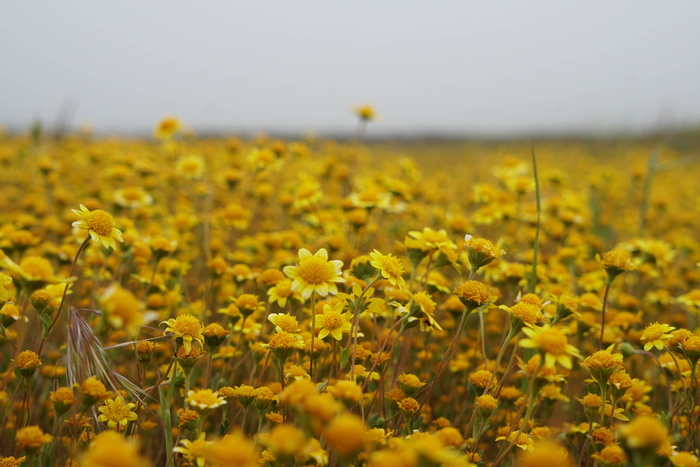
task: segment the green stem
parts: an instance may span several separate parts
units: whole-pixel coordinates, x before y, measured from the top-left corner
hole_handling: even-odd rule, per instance
[[[316,316],[316,305],[315,292],[313,292],[311,298],[311,312],[312,316],[311,323],[311,338],[310,361],[310,365],[309,370],[310,379],[313,383],[313,374],[314,358],[315,336],[316,330],[315,332]]]
[[[537,269],[539,245],[540,224],[541,216],[541,212],[540,191],[538,173],[534,147],[531,147],[532,160],[535,184],[537,216],[535,238],[533,248],[533,261],[532,270],[529,278],[528,279],[528,291],[535,294],[537,281]]]

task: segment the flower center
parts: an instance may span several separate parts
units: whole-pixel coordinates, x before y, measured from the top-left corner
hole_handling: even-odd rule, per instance
[[[278,326],[284,331],[289,333],[293,333],[297,331],[298,325],[296,318],[288,315],[282,315],[277,317],[275,324]]]
[[[276,291],[278,296],[281,297],[290,297],[293,293],[291,288],[292,282],[288,280],[284,280],[279,282],[276,286]]]
[[[330,314],[325,314],[324,328],[331,330],[339,328],[342,324],[341,316],[335,313]]]
[[[111,215],[102,210],[95,210],[86,214],[84,220],[87,225],[89,230],[93,231],[100,236],[108,237],[111,236],[114,225],[114,221]]]
[[[193,316],[189,315],[185,315],[177,318],[175,323],[173,327],[174,332],[183,335],[183,336],[198,337],[201,335],[201,326],[198,319]]]
[[[327,263],[323,259],[316,257],[310,257],[301,263],[298,270],[298,276],[307,283],[313,285],[320,285],[330,279],[330,275],[326,265]]]
[[[107,406],[106,410],[103,412],[111,421],[118,422],[127,418],[129,411],[125,405],[115,402]]]
[[[539,345],[545,352],[555,356],[561,355],[565,352],[567,344],[567,339],[562,333],[554,329],[549,329],[541,332],[539,335],[537,340]]]
[[[651,324],[644,332],[644,336],[647,341],[653,341],[661,338],[664,334],[664,330],[658,325]]]
[[[514,305],[511,309],[514,316],[522,318],[525,323],[534,324],[536,323],[539,317],[539,308],[536,306],[526,302],[521,301]]]
[[[401,277],[403,273],[403,267],[397,258],[387,255],[384,262],[383,269],[390,277],[395,278]]]
[[[243,308],[249,310],[253,310],[257,309],[258,305],[258,301],[257,297],[251,294],[243,294],[237,298],[237,303],[239,308]]]

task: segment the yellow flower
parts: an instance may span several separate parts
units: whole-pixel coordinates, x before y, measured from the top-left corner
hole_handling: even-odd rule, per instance
[[[522,327],[523,324],[532,325],[536,325],[544,320],[544,316],[541,307],[525,301],[520,301],[511,307],[508,307],[504,305],[499,306],[499,308],[509,312],[511,315],[511,324],[516,328]]]
[[[620,427],[619,431],[623,438],[626,446],[632,449],[649,447],[654,446],[658,447],[667,442],[668,432],[666,428],[657,418],[650,416],[637,416],[630,423],[624,426]]]
[[[261,311],[265,309],[265,302],[259,301],[257,295],[249,294],[241,294],[240,296],[231,298],[232,302],[239,310],[244,317],[249,316],[257,311]]]
[[[182,339],[182,344],[186,353],[191,353],[191,345],[193,341],[198,342],[202,347],[203,343],[203,336],[202,332],[203,328],[201,323],[196,317],[191,314],[184,314],[161,323],[169,325],[164,331],[173,333],[176,339]]]
[[[454,293],[468,310],[471,311],[488,302],[490,297],[487,287],[481,282],[473,280],[469,280],[459,285],[454,291]]]
[[[182,127],[180,120],[176,117],[164,117],[158,124],[154,131],[155,136],[159,139],[164,140],[170,139],[174,135],[180,131]]]
[[[8,301],[11,297],[10,292],[5,288],[12,283],[12,278],[4,274],[0,273],[0,302],[4,302]]]
[[[228,467],[232,466],[239,467],[260,467],[258,460],[259,456],[253,444],[240,434],[235,434],[226,436],[220,440],[216,441],[207,449],[206,458],[214,467]]]
[[[476,238],[468,234],[464,236],[467,249],[468,257],[472,270],[475,271],[484,266],[499,258],[505,254],[505,251],[501,249],[497,249],[492,242],[486,239]]]
[[[26,456],[25,456],[18,458],[13,457],[15,456],[1,457],[0,455],[0,467],[18,467],[26,460]]]
[[[424,292],[419,292],[412,295],[413,306],[411,312],[414,308],[421,313],[417,316],[412,316],[408,318],[409,323],[418,319],[421,331],[431,331],[432,329],[443,330],[437,322],[434,316],[436,305],[430,296],[430,295]]]
[[[132,337],[137,336],[144,322],[143,305],[129,290],[122,288],[119,284],[115,282],[106,289],[100,296],[98,300],[103,308],[107,322],[116,329],[125,329],[128,335]]]
[[[333,308],[327,304],[324,305],[322,313],[316,316],[316,320],[315,327],[322,330],[318,334],[319,339],[323,339],[330,334],[335,340],[341,341],[343,332],[349,332],[351,329],[351,324],[347,312],[342,313],[342,303]]]
[[[506,440],[509,444],[515,440],[515,445],[525,451],[529,451],[533,450],[534,446],[534,441],[528,434],[517,431],[514,431],[509,434],[507,438],[504,436],[497,437],[494,441],[499,441]]]
[[[286,278],[279,281],[267,291],[269,298],[269,302],[274,303],[276,302],[280,307],[285,307],[290,298],[295,298],[300,301],[299,296],[294,294],[296,294],[292,289],[292,280]]]
[[[402,373],[396,378],[399,385],[406,395],[412,395],[418,390],[426,384],[426,383],[422,381],[417,376],[413,374]]]
[[[597,381],[605,383],[609,378],[617,369],[622,368],[623,359],[623,355],[618,353],[612,353],[611,349],[606,349],[595,352],[593,355],[586,357],[582,363],[582,367],[587,368],[592,375]]]
[[[17,430],[15,437],[18,446],[22,449],[29,453],[36,451],[44,445],[52,441],[53,437],[50,435],[43,432],[39,426],[29,426]]]
[[[97,210],[91,211],[81,204],[79,210],[72,210],[73,213],[80,217],[80,221],[75,221],[72,225],[81,229],[87,230],[93,241],[102,243],[105,248],[109,248],[116,249],[116,240],[123,243],[122,232],[115,228],[114,220],[110,214],[102,210]]]
[[[133,421],[137,419],[137,414],[131,410],[136,406],[132,403],[125,403],[123,397],[119,396],[115,400],[107,399],[104,406],[99,407],[98,410],[103,414],[98,417],[99,422],[107,422],[108,428],[120,430],[126,428],[128,422]]]
[[[362,120],[365,121],[371,121],[377,118],[374,108],[370,105],[365,104],[365,105],[360,106],[353,109],[354,114]]]
[[[282,424],[274,427],[270,432],[266,443],[269,450],[276,456],[284,458],[289,458],[300,453],[305,443],[305,437],[303,431],[291,424]]]
[[[390,254],[384,255],[375,249],[369,256],[371,260],[370,264],[381,272],[382,277],[386,279],[393,285],[403,288],[406,286],[404,278],[402,276],[404,271],[404,267],[401,261],[396,257]]]
[[[328,254],[326,250],[322,248],[313,255],[306,249],[303,248],[299,250],[300,262],[298,266],[286,266],[284,269],[285,274],[293,279],[292,286],[292,291],[299,291],[304,299],[308,299],[314,292],[323,297],[327,296],[329,293],[334,295],[338,292],[336,284],[344,282],[341,270],[343,262],[338,260],[328,260]]]
[[[402,399],[397,403],[400,410],[407,413],[414,413],[418,411],[419,405],[417,401],[414,398],[409,397]]]
[[[644,350],[647,351],[654,347],[659,350],[663,350],[665,343],[663,342],[673,336],[669,333],[676,328],[665,324],[660,324],[656,322],[646,327],[640,339],[644,346]]]
[[[547,465],[551,466],[566,467],[571,467],[575,465],[566,449],[554,441],[544,440],[535,444],[532,450],[525,451],[519,456],[517,465],[521,467],[538,467]]]
[[[605,465],[622,465],[627,463],[627,457],[624,451],[620,446],[616,445],[611,445],[603,448],[599,453],[595,453],[591,455],[591,458],[601,461]]]
[[[197,409],[202,410],[206,410],[216,408],[222,405],[226,404],[226,400],[218,395],[218,392],[213,391],[210,389],[203,389],[201,390],[190,390],[187,394],[186,402]]]
[[[99,400],[103,400],[109,397],[109,394],[105,386],[102,382],[98,380],[96,376],[91,376],[86,378],[80,386],[80,388],[85,398],[89,399],[93,403]]]
[[[19,353],[14,360],[17,375],[26,378],[30,378],[34,373],[37,367],[41,366],[41,362],[38,355],[34,352],[29,350],[26,350]]]
[[[361,418],[352,414],[346,414],[340,416],[332,422],[323,432],[323,437],[330,448],[342,458],[346,458],[362,448],[367,440],[366,430]]]
[[[150,465],[149,461],[143,457],[139,455],[138,446],[132,439],[125,439],[122,435],[112,431],[105,431],[95,436],[86,452],[79,459],[78,465],[82,467],[110,467],[117,466],[146,467]]]
[[[597,258],[603,265],[607,273],[610,281],[618,275],[626,271],[632,271],[636,269],[635,265],[632,261],[631,252],[621,248],[617,248],[604,254],[602,261],[598,256]]]
[[[526,327],[521,330],[528,337],[519,341],[519,345],[524,348],[538,348],[544,355],[546,366],[552,366],[556,363],[558,363],[567,369],[572,369],[572,363],[571,356],[582,358],[577,348],[569,344],[565,335],[559,330],[548,325],[541,328]]]
[[[283,331],[289,333],[296,333],[300,331],[299,327],[299,323],[295,317],[288,314],[278,313],[277,314],[273,313],[268,316],[268,320],[275,326],[275,331],[278,332]]]
[[[482,412],[489,413],[494,411],[498,403],[499,400],[488,394],[476,397],[476,404]]]
[[[114,197],[115,203],[121,207],[136,209],[153,204],[153,197],[140,187],[125,187],[115,191]]]
[[[37,256],[24,256],[18,264],[13,261],[7,256],[0,256],[0,265],[15,274],[19,277],[19,282],[27,287],[29,292],[33,292],[49,284],[53,284],[71,282],[76,278],[62,278],[54,275],[54,270],[50,261],[45,258]]]
[[[39,357],[35,352],[27,350],[21,352],[16,356],[14,361],[17,368],[24,369],[34,369],[41,365]]]
[[[202,432],[197,439],[193,441],[189,440],[181,440],[181,446],[175,447],[172,451],[182,454],[188,461],[193,462],[199,467],[204,467],[206,463],[206,458],[208,447],[214,443],[205,441],[206,433]]]
[[[175,169],[177,174],[185,178],[192,180],[196,180],[202,178],[206,167],[206,165],[203,157],[199,155],[187,155],[182,157],[177,161]]]

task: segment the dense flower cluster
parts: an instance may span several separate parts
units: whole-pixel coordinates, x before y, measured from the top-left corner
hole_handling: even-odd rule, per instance
[[[195,139],[175,117],[158,124],[152,141],[66,136],[58,141],[31,135],[0,136],[0,160],[3,172],[0,202],[0,350],[2,356],[0,465],[269,466],[300,465],[432,466],[475,465],[697,465],[700,452],[700,324],[700,221],[695,166],[687,166],[688,177],[651,178],[644,144],[589,146],[582,143],[541,143],[537,149],[538,184],[529,159],[529,146],[484,144],[410,146],[401,149],[412,157],[396,156],[393,147],[316,140],[282,141],[266,137]],[[370,106],[358,107],[358,140],[376,115]],[[669,147],[662,156],[671,163],[681,158]]]

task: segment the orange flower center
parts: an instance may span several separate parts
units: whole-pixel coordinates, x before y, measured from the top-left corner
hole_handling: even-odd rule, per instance
[[[384,259],[382,267],[382,271],[387,273],[389,277],[398,278],[402,276],[403,272],[403,266],[398,259],[390,255],[386,255]]]
[[[343,321],[339,314],[335,313],[331,313],[326,315],[325,313],[324,328],[331,330],[337,329],[342,326]]]
[[[200,337],[202,329],[199,320],[195,317],[191,315],[183,315],[175,319],[175,324],[171,327],[175,333],[183,336],[196,337]]]
[[[101,411],[105,416],[107,418],[112,421],[117,422],[127,419],[130,411],[125,404],[118,401],[115,401],[110,404],[109,402],[103,411]]]
[[[290,297],[293,293],[291,288],[292,282],[289,280],[283,280],[278,282],[276,286],[276,292],[279,297]]]
[[[658,339],[662,338],[665,332],[663,328],[658,324],[652,324],[647,327],[644,331],[642,338],[646,341],[654,341]]]
[[[237,298],[237,303],[238,307],[250,310],[255,310],[258,306],[258,299],[255,295],[249,294],[243,294]]]
[[[288,315],[279,315],[276,319],[274,324],[280,328],[284,331],[289,333],[293,333],[297,331],[298,327],[298,322],[296,318]]]
[[[326,261],[317,257],[310,257],[301,262],[298,269],[298,276],[307,283],[313,285],[319,285],[325,282],[331,278],[331,276],[328,270]]]
[[[111,236],[114,225],[114,221],[111,215],[102,210],[96,210],[90,212],[85,215],[84,220],[88,227],[88,229],[94,232],[100,236],[107,237]]]

